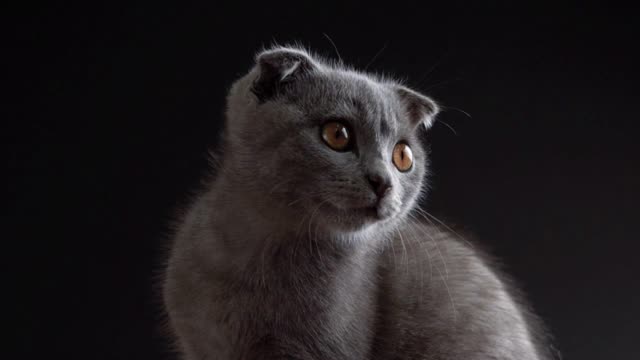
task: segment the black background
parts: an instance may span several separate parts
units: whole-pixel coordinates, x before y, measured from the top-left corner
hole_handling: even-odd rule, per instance
[[[325,55],[336,56],[328,34],[346,63],[400,76],[449,107],[431,132],[434,184],[427,208],[440,218],[464,227],[500,257],[528,294],[536,310],[548,324],[565,359],[639,359],[638,333],[640,297],[637,224],[640,177],[638,133],[638,20],[633,9],[588,3],[542,7],[500,2],[484,7],[422,2],[418,5],[322,3],[252,4],[238,1],[232,6],[213,2],[73,4],[58,2],[3,11],[10,21],[3,22],[6,96],[2,98],[2,142],[8,165],[3,264],[9,276],[2,295],[10,300],[4,315],[20,358],[171,359],[160,328],[162,311],[153,289],[162,265],[168,222],[207,169],[206,149],[214,145],[221,127],[225,92],[234,79],[249,69],[254,53],[265,45],[297,41]]]

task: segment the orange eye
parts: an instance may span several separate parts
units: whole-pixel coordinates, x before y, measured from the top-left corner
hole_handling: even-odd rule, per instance
[[[392,159],[394,164],[398,169],[399,171],[404,172],[408,171],[412,168],[413,162],[413,154],[409,146],[405,143],[398,143],[394,147]]]
[[[334,150],[339,151],[345,151],[349,147],[350,141],[350,136],[348,128],[342,123],[336,121],[332,121],[323,125],[322,130],[322,138],[327,145]]]

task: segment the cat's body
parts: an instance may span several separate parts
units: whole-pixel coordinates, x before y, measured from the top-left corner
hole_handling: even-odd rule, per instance
[[[186,360],[311,359],[547,359],[545,347],[538,343],[535,321],[510,293],[505,284],[478,252],[465,241],[428,223],[415,208],[427,170],[426,152],[418,137],[430,123],[438,108],[431,100],[396,83],[375,78],[321,62],[301,50],[280,48],[260,53],[257,67],[236,83],[230,92],[222,164],[207,190],[195,200],[178,229],[168,267],[164,290],[165,302],[178,345]],[[414,150],[396,158],[405,143]],[[342,137],[325,129],[349,129]],[[405,155],[416,160],[407,168]]]

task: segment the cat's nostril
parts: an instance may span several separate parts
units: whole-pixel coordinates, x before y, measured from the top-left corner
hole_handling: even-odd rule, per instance
[[[368,180],[377,196],[381,199],[391,187],[390,182],[386,179],[378,175],[369,175]]]

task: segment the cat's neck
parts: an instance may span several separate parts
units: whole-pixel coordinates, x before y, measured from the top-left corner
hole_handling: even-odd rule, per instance
[[[222,178],[217,180],[206,198],[206,208],[219,210],[209,215],[210,227],[216,229],[216,249],[221,259],[231,267],[228,271],[243,273],[249,277],[256,273],[262,276],[277,275],[281,280],[283,275],[305,278],[313,274],[329,274],[340,270],[347,263],[358,264],[365,257],[376,252],[375,245],[371,242],[374,231],[344,234],[326,233],[294,209],[289,209],[274,206],[269,198],[263,193]]]

